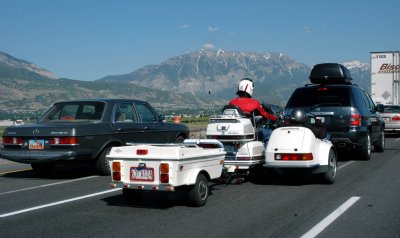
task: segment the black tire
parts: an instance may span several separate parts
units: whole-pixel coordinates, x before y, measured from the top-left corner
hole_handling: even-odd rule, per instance
[[[374,143],[374,152],[384,152],[385,146],[385,134],[383,128],[381,131],[381,135],[380,135],[378,140]]]
[[[197,207],[204,206],[206,203],[208,198],[209,192],[208,181],[204,174],[199,174],[197,177],[195,185],[189,190],[188,196],[190,204]]]
[[[326,184],[334,184],[336,176],[337,170],[337,161],[336,154],[332,148],[329,152],[328,160],[328,168],[327,172],[323,173],[322,176],[322,182]]]
[[[184,143],[182,142],[186,139],[182,136],[180,135],[176,138],[175,143],[181,144],[179,143]]]
[[[107,146],[100,154],[97,158],[95,165],[95,168],[97,172],[101,175],[110,175],[111,173],[110,164],[108,160],[106,159],[106,155],[108,155],[110,153],[112,146]]]
[[[366,138],[365,143],[362,147],[360,153],[362,154],[360,155],[362,160],[370,160],[371,158],[371,146],[372,148],[371,143],[370,135],[368,132]]]
[[[55,164],[31,164],[31,166],[34,172],[39,175],[50,175],[54,172]]]

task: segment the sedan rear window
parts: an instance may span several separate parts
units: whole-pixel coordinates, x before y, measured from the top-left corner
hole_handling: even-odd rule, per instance
[[[394,105],[385,105],[384,108],[384,113],[400,113],[400,106]]]
[[[287,107],[293,108],[296,107],[308,107],[331,106],[350,106],[350,101],[349,97],[348,88],[332,87],[326,87],[323,86],[319,87],[300,88],[295,91],[288,102]]]
[[[64,122],[68,121],[72,122],[91,121],[96,121],[101,120],[105,107],[105,103],[101,102],[67,102],[65,103],[58,103],[52,106],[44,115],[40,120],[40,122]]]

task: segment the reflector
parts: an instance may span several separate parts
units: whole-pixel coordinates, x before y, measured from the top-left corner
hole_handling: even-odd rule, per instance
[[[146,149],[137,149],[136,154],[139,155],[147,155],[148,154],[148,150]]]

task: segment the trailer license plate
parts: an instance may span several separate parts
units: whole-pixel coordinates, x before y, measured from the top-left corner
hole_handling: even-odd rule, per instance
[[[154,181],[154,170],[153,168],[141,167],[131,167],[130,172],[130,179],[134,181]]]

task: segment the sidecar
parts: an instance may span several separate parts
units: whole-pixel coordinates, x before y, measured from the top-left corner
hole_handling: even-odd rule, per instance
[[[268,144],[266,148],[264,167],[278,170],[283,173],[288,172],[301,172],[320,175],[322,182],[330,184],[334,183],[336,176],[337,163],[336,154],[336,150],[330,141],[326,139],[318,139],[309,128],[302,126],[288,126],[275,129],[272,133]]]

